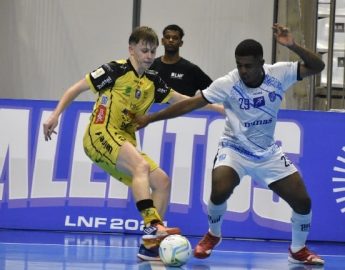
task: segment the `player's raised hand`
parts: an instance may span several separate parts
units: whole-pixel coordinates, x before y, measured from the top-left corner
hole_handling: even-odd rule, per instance
[[[285,26],[275,23],[272,28],[273,29],[273,33],[278,43],[284,46],[289,47],[293,45],[294,45],[294,39],[292,34],[289,29]]]
[[[48,119],[44,122],[43,127],[44,136],[46,141],[51,140],[51,136],[54,132],[56,134],[55,128],[58,124],[58,118],[55,117],[51,115]]]

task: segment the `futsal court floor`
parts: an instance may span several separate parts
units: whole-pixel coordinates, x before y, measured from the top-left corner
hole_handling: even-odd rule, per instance
[[[285,241],[233,239],[224,239],[208,259],[203,260],[192,258],[183,267],[166,267],[160,262],[142,262],[136,256],[140,240],[140,235],[107,234],[34,231],[0,230],[0,270],[114,270],[172,270],[176,269],[213,270],[233,269],[240,270],[244,269],[257,270],[303,270],[308,269],[345,270],[345,243],[308,242],[308,246],[323,257],[326,261],[325,266],[321,267],[289,264],[287,260],[287,249],[289,243]],[[200,237],[188,237],[193,247]]]

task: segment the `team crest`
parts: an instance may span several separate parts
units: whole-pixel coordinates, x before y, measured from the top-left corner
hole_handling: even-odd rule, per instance
[[[274,90],[272,93],[271,91],[268,95],[271,102],[274,102],[276,99],[276,94]]]
[[[138,99],[141,97],[141,93],[140,89],[137,89],[135,93],[135,98]]]

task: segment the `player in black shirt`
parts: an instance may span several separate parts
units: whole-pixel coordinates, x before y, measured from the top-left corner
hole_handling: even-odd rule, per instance
[[[179,49],[183,44],[184,30],[177,25],[169,25],[164,28],[161,42],[165,49],[165,52],[163,56],[156,58],[150,69],[157,71],[160,77],[166,82],[169,87],[182,94],[189,96],[193,96],[197,90],[202,90],[208,87],[212,82],[211,78],[196,65],[183,58],[179,54]]]

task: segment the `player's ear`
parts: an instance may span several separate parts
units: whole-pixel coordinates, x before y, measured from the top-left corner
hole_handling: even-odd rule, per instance
[[[133,48],[132,44],[129,44],[128,51],[129,49],[129,54],[132,55],[133,53]]]
[[[179,47],[182,47],[183,43],[183,39],[182,41],[181,39]]]

